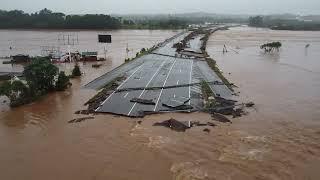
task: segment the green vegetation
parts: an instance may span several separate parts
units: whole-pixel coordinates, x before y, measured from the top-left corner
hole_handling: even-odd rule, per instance
[[[59,29],[116,29],[121,27],[121,23],[119,19],[112,17],[108,15],[97,14],[93,15],[66,15],[62,13],[57,12],[53,12],[47,9],[44,9],[37,13],[28,14],[24,12],[19,10],[7,11],[0,10],[0,28],[36,28]]]
[[[275,51],[273,50],[279,51],[279,50],[282,45],[280,42],[273,42],[271,43],[267,43],[260,46],[260,48],[265,50],[266,54],[267,52],[269,53]]]
[[[201,80],[201,89],[203,97],[205,101],[205,107],[208,108],[213,107],[211,106],[215,105],[214,94],[212,90],[207,82],[203,80],[202,82]]]
[[[84,105],[88,105],[88,111],[90,112],[94,112],[106,98],[110,95],[112,91],[116,90],[116,89],[119,85],[125,78],[124,76],[121,76],[114,79],[102,87],[102,89],[93,97],[84,104]]]
[[[206,58],[206,61],[209,66],[219,77],[226,86],[232,91],[234,91],[233,88],[233,84],[228,81],[223,75],[222,73],[217,66],[216,61],[211,58]]]
[[[307,21],[301,20],[294,18],[287,18],[281,19],[280,17],[260,16],[256,16],[254,17],[250,17],[249,20],[249,26],[256,27],[262,27],[269,28],[275,30],[294,30],[298,31],[302,30],[303,31],[315,31],[320,30],[320,21]]]
[[[3,82],[0,86],[0,95],[6,95],[10,100],[10,106],[14,107],[29,103],[46,94],[51,91],[58,90],[63,90],[67,88],[71,84],[68,77],[64,74],[65,73],[61,71],[56,81],[56,77],[58,74],[58,68],[52,64],[45,58],[35,58],[30,64],[26,66],[23,73],[25,77],[26,81],[18,80],[7,81]]]
[[[80,68],[78,64],[75,64],[74,69],[72,71],[72,77],[80,77],[82,74]]]
[[[264,26],[263,21],[263,17],[261,16],[257,16],[253,17],[250,17],[249,20],[249,26],[258,27],[263,27]]]
[[[141,52],[137,52],[135,57],[133,58],[127,58],[125,59],[125,63],[126,63],[128,62],[136,59],[150,53],[156,49],[156,46],[154,46],[148,49],[149,48],[143,48],[139,51]]]
[[[13,108],[14,107],[31,102],[34,98],[31,95],[29,87],[21,81],[19,80],[18,80],[11,81],[6,81],[0,85],[0,95],[2,95],[7,96],[10,100],[10,104]]]
[[[65,72],[64,71],[60,71],[58,78],[58,80],[56,82],[55,86],[57,91],[62,91],[68,88],[71,84],[69,80],[69,77],[65,75]]]
[[[37,95],[42,95],[47,93],[47,92],[55,89],[55,77],[58,73],[59,69],[48,61],[47,59],[43,58],[37,58],[33,60],[32,61],[29,65],[25,67],[23,73],[26,79],[27,83],[32,91],[31,90],[32,94]]]
[[[63,13],[57,12],[53,12],[50,10],[45,8],[38,12],[29,14],[24,12],[25,11],[17,10],[10,11],[0,10],[0,28],[19,28],[42,29],[118,29],[122,28],[133,29],[177,29],[186,28],[188,24],[187,21],[174,18],[164,19],[140,20],[132,21],[134,20],[123,19],[120,17],[112,17],[108,15],[100,14],[71,15],[67,15]]]

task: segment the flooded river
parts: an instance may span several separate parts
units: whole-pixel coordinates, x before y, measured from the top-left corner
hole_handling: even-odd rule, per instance
[[[315,180],[320,178],[320,123],[320,63],[318,59],[320,52],[320,32],[292,32],[245,28],[234,28],[228,31],[220,31],[210,37],[207,50],[217,62],[227,77],[239,87],[235,90],[240,92],[239,99],[256,102],[256,107],[246,116],[233,120],[233,124],[217,124],[208,135],[201,127],[193,128],[184,133],[178,133],[162,127],[153,127],[152,123],[173,117],[179,120],[190,120],[208,122],[213,122],[209,116],[203,113],[183,114],[168,114],[148,116],[143,119],[132,119],[108,115],[97,115],[94,119],[70,125],[66,122],[78,116],[73,113],[77,110],[84,109],[83,104],[97,92],[81,88],[82,85],[121,64],[126,56],[125,50],[127,42],[133,50],[131,57],[142,47],[149,47],[177,33],[170,31],[132,31],[126,30],[107,32],[113,34],[113,44],[108,45],[109,58],[100,69],[92,69],[90,63],[81,66],[85,73],[82,78],[72,80],[72,88],[64,92],[52,93],[36,102],[22,107],[11,109],[1,100],[0,105],[0,178],[13,180],[62,179],[92,180],[113,179],[178,179],[261,180],[306,179]],[[41,53],[39,47],[56,39],[59,33],[54,31],[0,31],[0,56],[7,56],[13,53],[24,53],[29,52],[34,55]],[[80,51],[103,49],[96,41],[97,32],[93,31],[78,32],[79,45],[73,48]],[[272,55],[261,52],[259,47],[262,43],[275,40],[283,42],[283,46],[280,52]],[[72,65],[60,64],[59,68],[70,70]],[[230,52],[223,54],[221,49],[225,43]],[[22,68],[0,65],[1,69]],[[138,120],[143,120],[142,125],[136,124]],[[309,48],[305,50],[305,44],[310,44]],[[9,50],[7,46],[12,46],[14,50]]]

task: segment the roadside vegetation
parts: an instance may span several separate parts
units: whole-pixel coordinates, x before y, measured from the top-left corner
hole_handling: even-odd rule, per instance
[[[24,69],[23,75],[24,73],[25,80],[17,79],[19,78],[14,78],[11,80],[3,82],[0,86],[0,95],[7,96],[10,100],[10,106],[14,107],[18,106],[32,102],[36,100],[40,97],[50,92],[55,91],[62,91],[68,88],[71,84],[68,78],[63,71],[59,72],[59,69],[48,61],[47,59],[43,58],[36,58],[28,65]]]
[[[206,81],[202,80],[201,83],[201,88],[202,94],[205,104],[204,103],[205,107],[205,108],[209,108],[213,106],[214,106],[215,102],[214,98],[214,94],[209,85]]]
[[[233,87],[234,85],[227,80],[224,76],[223,74],[217,66],[216,61],[214,59],[210,58],[206,58],[206,61],[209,66],[219,77],[226,86],[232,91],[234,91]]]
[[[110,82],[105,85],[101,89],[98,93],[85,103],[84,105],[88,105],[88,112],[93,113],[100,105],[112,92],[116,90],[116,89],[119,85],[125,78],[124,76],[121,76],[114,79]]]
[[[126,63],[128,62],[136,59],[150,53],[156,49],[156,46],[154,46],[150,48],[143,48],[138,52],[137,52],[135,57],[133,58],[127,58],[125,59],[125,63]]]

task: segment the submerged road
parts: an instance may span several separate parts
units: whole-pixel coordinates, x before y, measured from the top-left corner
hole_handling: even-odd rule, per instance
[[[140,66],[136,68],[126,80],[125,82],[121,84],[118,88],[120,89],[125,88],[146,87],[161,87],[178,85],[185,84],[190,84],[191,80],[192,68],[193,60],[180,59],[180,58],[165,57],[160,61],[151,60],[146,62]],[[140,110],[147,111],[153,111],[166,110],[162,107],[162,103],[168,102],[171,98],[182,97],[186,98],[190,98],[190,87],[180,87],[178,88],[165,89],[153,90],[146,90],[128,91],[114,93],[108,97],[96,111],[99,112],[111,112],[117,114],[124,114],[130,116],[134,116],[138,115]],[[156,104],[154,105],[146,105],[135,103],[130,102],[131,98],[152,99]]]
[[[168,108],[163,106],[163,103],[169,104],[173,102],[177,104],[183,104],[183,102],[196,108],[197,107],[201,106],[202,101],[201,96],[201,90],[200,86],[189,86],[166,89],[167,86],[183,85],[200,82],[201,80],[210,81],[221,81],[217,75],[210,69],[206,62],[196,59],[175,57],[176,53],[175,48],[172,48],[173,44],[182,40],[189,32],[181,33],[163,44],[151,54],[146,55],[126,64],[125,64],[90,83],[86,86],[93,86],[93,87],[110,82],[110,79],[120,76],[127,76],[126,80],[119,85],[118,90],[129,88],[141,88],[141,90],[123,91],[115,91],[106,99],[101,104],[95,111],[97,112],[110,113],[129,116],[141,116],[142,112],[151,112],[168,111]],[[232,92],[224,85],[219,85],[220,87],[214,85],[210,85],[214,92],[226,98],[232,96]],[[200,37],[196,37],[190,44],[191,48],[196,51],[200,51],[201,43]],[[134,98],[146,99],[154,101],[155,105],[147,105],[129,101]],[[163,87],[162,89],[152,90],[146,90],[151,87]]]

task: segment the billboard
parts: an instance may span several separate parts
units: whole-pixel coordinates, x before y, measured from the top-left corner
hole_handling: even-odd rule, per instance
[[[98,42],[101,43],[111,43],[112,42],[111,37],[111,35],[103,35],[99,34],[98,37]]]

